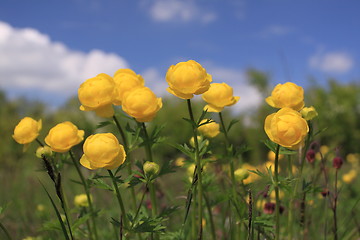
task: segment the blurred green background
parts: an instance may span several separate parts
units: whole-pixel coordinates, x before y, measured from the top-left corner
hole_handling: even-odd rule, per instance
[[[23,98],[10,100],[4,91],[0,91],[0,131],[1,135],[0,154],[0,205],[3,209],[0,219],[6,226],[10,232],[16,233],[16,237],[37,233],[41,227],[44,219],[39,212],[39,203],[50,209],[48,214],[52,214],[52,210],[46,197],[44,190],[40,187],[39,180],[47,182],[47,176],[42,169],[41,160],[36,158],[34,154],[37,144],[33,142],[27,151],[23,153],[23,146],[18,144],[12,139],[13,129],[22,117],[29,116],[35,119],[42,119],[43,127],[39,139],[43,140],[49,129],[58,123],[69,120],[85,131],[87,136],[95,132],[97,123],[105,120],[96,117],[93,113],[79,111],[79,103],[76,96],[68,100],[66,104],[58,109],[49,109],[45,103],[29,101]],[[327,145],[332,152],[336,148],[340,149],[341,156],[345,159],[349,153],[360,153],[360,85],[355,82],[347,84],[342,84],[334,79],[329,79],[325,87],[318,85],[315,80],[311,80],[310,88],[305,89],[305,100],[306,106],[314,106],[318,113],[318,118],[314,122],[315,131],[323,130],[315,139],[321,145]],[[236,145],[245,144],[251,149],[243,155],[243,161],[256,165],[263,162],[267,157],[268,150],[262,142],[267,138],[263,129],[264,118],[275,111],[264,102],[256,109],[236,115],[229,108],[224,111],[225,121],[229,122],[233,119],[239,120],[230,133],[231,141]],[[188,116],[185,102],[170,95],[163,99],[163,107],[153,122],[149,123],[150,128],[155,125],[165,125],[161,133],[169,142],[185,143],[191,138],[190,126],[182,118]],[[266,73],[252,69],[247,72],[249,82],[261,91],[264,99],[270,94],[273,86],[269,86],[270,78]],[[165,143],[155,147],[155,157],[161,162],[173,160],[182,155],[178,151]],[[79,194],[83,189],[73,183],[67,190],[69,195]],[[199,100],[194,102],[194,109],[198,117],[205,103]],[[64,177],[72,177],[74,171],[64,168]],[[222,143],[222,137],[218,137],[213,140],[215,146]],[[103,131],[111,131],[117,134],[116,130],[110,127],[99,130]],[[81,154],[80,144],[75,150],[77,154]],[[140,150],[137,158],[142,159],[142,154]],[[104,195],[104,201],[111,201]],[[218,120],[217,115],[213,115],[214,120]]]

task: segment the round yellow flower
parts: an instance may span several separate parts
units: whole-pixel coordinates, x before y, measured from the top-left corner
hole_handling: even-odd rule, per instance
[[[225,83],[211,83],[210,86],[209,90],[204,93],[203,92],[202,99],[209,104],[204,107],[204,110],[208,109],[208,112],[221,112],[225,106],[230,106],[236,104],[240,98],[241,97],[235,96],[233,96],[233,88],[228,85]]]
[[[146,87],[137,88],[129,92],[124,96],[122,104],[122,110],[132,117],[133,117],[139,122],[148,122],[152,120],[155,116],[158,111],[162,108],[162,99],[157,97],[150,89]]]
[[[89,136],[85,141],[83,148],[84,153],[79,162],[85,167],[91,170],[99,169],[100,168],[104,168],[109,170],[114,169],[118,167],[125,162],[126,155],[123,146],[119,143],[117,138],[111,133],[101,133]]]
[[[288,107],[298,111],[302,109],[304,106],[304,92],[303,88],[291,82],[288,82],[284,84],[278,84],[273,90],[271,96],[270,95],[267,99],[266,97],[266,102],[271,106],[275,108],[281,108]]]
[[[144,80],[141,75],[137,75],[133,70],[129,69],[119,69],[114,75],[114,80],[116,88],[116,93],[114,101],[114,105],[120,105],[122,104],[122,100],[125,94],[126,93],[136,88],[143,87],[144,87]]]
[[[206,137],[210,138],[214,138],[215,137],[220,133],[219,128],[220,130],[219,124],[213,121],[213,122],[208,123],[200,126],[201,127],[198,127],[199,132]],[[209,120],[208,119],[204,119],[199,124],[204,123]]]
[[[358,173],[357,174],[357,170],[353,169],[352,169],[347,173],[342,176],[343,183],[344,182],[348,184],[352,183],[356,178]]]
[[[167,72],[166,76],[166,80],[169,84],[169,88],[167,88],[167,91],[176,96],[183,99],[191,99],[194,95],[202,94],[208,90],[210,86],[210,82],[212,82],[212,78],[200,64],[193,60],[190,60],[186,62],[179,62],[178,64],[170,66]]]
[[[306,136],[309,130],[306,120],[302,118],[300,113],[290,108],[285,107],[281,109],[277,112],[270,115],[266,117],[264,129],[270,140],[284,147],[292,149],[297,149],[303,145]]]
[[[14,134],[12,136],[15,141],[20,144],[28,144],[35,140],[39,135],[39,131],[40,131],[42,127],[42,123],[41,119],[37,121],[29,117],[25,117],[18,123],[14,130]]]
[[[112,105],[112,103],[114,100],[116,92],[115,85],[113,78],[106,74],[102,73],[93,78],[87,80],[81,84],[78,90],[78,96],[79,100],[82,105],[80,106],[80,110],[85,111],[95,111],[96,114],[101,117],[111,117],[115,114]]]
[[[318,114],[316,110],[313,106],[309,107],[304,107],[300,112],[305,120],[311,120],[317,116],[318,116]]]
[[[80,195],[76,195],[74,199],[74,205],[78,207],[88,207],[89,205],[88,199],[86,194],[78,194]]]
[[[58,124],[51,129],[45,139],[46,144],[50,146],[51,150],[55,152],[60,152],[60,153],[69,151],[72,147],[78,144],[83,140],[84,136],[84,132],[83,130],[79,130],[74,124],[68,121]]]

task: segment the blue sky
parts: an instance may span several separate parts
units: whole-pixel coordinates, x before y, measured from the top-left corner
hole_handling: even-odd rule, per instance
[[[304,87],[310,87],[308,78],[313,77],[323,84],[331,76],[342,82],[360,81],[360,24],[360,1],[309,0],[299,1],[272,0],[266,1],[234,0],[133,0],[9,1],[2,0],[0,7],[0,88],[6,91],[9,97],[24,96],[45,101],[54,107],[60,105],[70,96],[75,95],[80,83],[102,71],[111,75],[118,69],[128,67],[143,75],[147,85],[159,95],[168,96],[164,77],[169,66],[178,62],[193,59],[202,64],[213,77],[214,82],[225,82],[234,87],[235,95],[240,95],[239,110],[257,104],[263,100],[258,92],[248,84],[245,73],[249,66],[270,73],[273,85],[290,80]]]

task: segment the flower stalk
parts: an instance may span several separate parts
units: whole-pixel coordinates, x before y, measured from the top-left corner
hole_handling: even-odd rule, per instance
[[[85,179],[85,178],[80,169],[79,163],[76,160],[72,152],[73,151],[69,151],[69,154],[75,167],[78,174],[81,180],[82,184],[84,188],[85,193],[87,197],[88,205],[89,203],[89,208],[91,213],[91,217],[92,225],[94,231],[92,234],[92,230],[93,229],[89,228],[89,235],[90,235],[92,239],[93,234],[96,240],[98,239],[98,237],[97,228],[95,218],[95,213],[90,194],[89,186]]]
[[[198,223],[199,227],[197,240],[201,240],[202,238],[202,231],[203,233],[202,224],[202,218],[203,214],[202,201],[203,194],[202,179],[202,170],[201,161],[199,153],[199,146],[197,136],[198,135],[197,131],[198,131],[196,126],[192,124],[193,128],[193,132],[195,151],[195,158],[196,168],[198,179],[198,184],[197,182],[199,192],[198,193]],[[187,99],[187,104],[190,117],[191,121],[196,124],[193,113],[190,99]]]
[[[275,184],[274,188],[275,190],[276,203],[275,208],[275,240],[279,240],[280,238],[280,209],[279,190],[279,180],[278,176],[279,162],[279,154],[280,146],[281,145],[277,144],[275,155],[275,174],[274,178]]]

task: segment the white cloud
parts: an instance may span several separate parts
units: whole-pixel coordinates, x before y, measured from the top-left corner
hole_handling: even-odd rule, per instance
[[[186,22],[195,21],[199,21],[203,23],[207,23],[215,21],[217,17],[215,13],[201,8],[197,5],[195,0],[154,0],[150,1],[147,1],[143,3],[144,8],[148,10],[150,15],[153,20],[160,22],[177,21]]]
[[[7,90],[14,89],[18,90],[35,89],[61,95],[66,98],[76,93],[80,84],[87,79],[103,72],[112,75],[117,69],[128,67],[128,64],[124,58],[112,53],[106,53],[100,50],[93,50],[88,53],[71,50],[61,43],[52,41],[48,36],[32,28],[17,29],[4,22],[0,22],[0,51],[2,55],[0,59],[0,87]]]
[[[354,61],[351,55],[345,52],[339,51],[338,52],[318,53],[309,58],[309,63],[310,67],[327,73],[345,73],[352,69],[353,65],[354,65]]]

